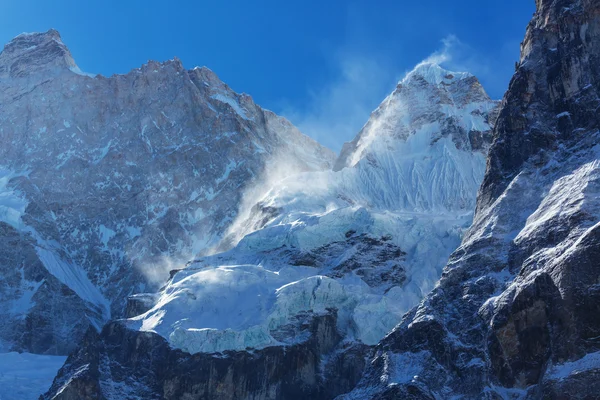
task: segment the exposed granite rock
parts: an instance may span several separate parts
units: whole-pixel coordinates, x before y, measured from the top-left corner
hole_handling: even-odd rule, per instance
[[[572,146],[598,128],[598,90],[596,82],[600,72],[600,48],[597,44],[598,33],[598,3],[594,0],[536,0],[538,10],[528,27],[525,38],[521,45],[521,59],[504,100],[495,129],[495,140],[489,155],[488,168],[478,202],[478,208],[487,207],[498,198],[526,163],[534,163],[539,166],[548,161],[549,155],[561,146]]]

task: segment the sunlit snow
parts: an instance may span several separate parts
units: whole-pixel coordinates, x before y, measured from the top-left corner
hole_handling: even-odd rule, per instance
[[[270,178],[263,192],[254,192],[244,219],[235,223],[231,232],[237,245],[230,251],[201,259],[176,274],[163,290],[154,307],[146,313],[129,320],[131,328],[157,332],[169,340],[172,345],[192,353],[263,347],[302,340],[302,336],[281,338],[276,332],[295,323],[299,315],[321,314],[336,308],[338,316],[338,330],[348,338],[374,345],[400,321],[403,314],[416,304],[435,285],[450,254],[459,244],[463,233],[471,222],[477,191],[485,171],[485,152],[471,149],[468,138],[456,138],[444,132],[439,118],[451,118],[465,132],[491,130],[484,114],[497,105],[483,94],[477,102],[469,102],[461,92],[443,92],[450,83],[472,78],[471,74],[453,73],[434,66],[420,66],[401,82],[398,89],[382,103],[362,132],[349,167],[338,171],[306,172],[280,179]],[[408,279],[400,286],[370,286],[355,272],[331,278],[329,268],[293,263],[280,250],[319,252],[333,244],[345,242],[350,235],[361,235],[388,240],[406,253],[402,263]],[[265,225],[262,214],[256,214],[255,204],[276,212]],[[286,169],[285,160],[280,160],[273,168]],[[334,265],[342,260],[331,259],[327,263]]]

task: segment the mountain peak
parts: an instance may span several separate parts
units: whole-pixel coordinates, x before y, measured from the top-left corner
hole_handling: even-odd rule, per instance
[[[52,28],[45,32],[33,32],[29,33],[25,32],[18,35],[12,39],[9,43],[17,42],[23,39],[34,40],[41,42],[51,40],[57,40],[63,42],[60,33],[55,29]]]
[[[23,33],[15,37],[9,43],[5,45],[3,50],[0,54],[0,78],[5,77],[25,77],[41,71],[47,72],[52,71],[60,71],[66,69],[78,69],[69,50],[63,42],[59,32],[53,28],[45,32],[27,33]]]
[[[439,64],[430,62],[422,62],[415,67],[412,71],[408,73],[401,83],[407,83],[416,79],[422,79],[432,84],[437,85],[444,83],[445,84],[449,84],[461,80],[474,77],[472,74],[465,72],[455,72],[447,70],[440,66]]]
[[[447,70],[435,63],[422,62],[406,75],[396,88],[380,105],[372,114],[370,119],[353,141],[345,144],[334,167],[337,170],[355,165],[376,148],[383,149],[391,148],[415,135],[431,136],[430,140],[433,145],[441,137],[451,136],[458,149],[473,152],[486,153],[491,138],[490,134],[497,110],[498,102],[491,100],[475,76],[467,72],[455,72]]]

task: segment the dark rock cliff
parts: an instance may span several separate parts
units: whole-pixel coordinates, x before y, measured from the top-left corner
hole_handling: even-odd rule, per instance
[[[366,361],[366,346],[343,344],[336,330],[336,313],[326,315],[307,320],[304,326],[310,333],[310,339],[305,342],[288,347],[280,346],[259,350],[210,354],[199,353],[194,355],[170,348],[166,340],[155,333],[133,331],[118,322],[108,324],[99,335],[90,329],[80,348],[69,357],[50,390],[42,399],[72,400],[87,399],[205,399],[210,400],[245,399],[330,399],[351,389],[359,379]]]

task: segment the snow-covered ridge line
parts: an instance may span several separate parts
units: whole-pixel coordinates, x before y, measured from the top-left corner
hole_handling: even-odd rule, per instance
[[[370,119],[353,141],[345,144],[334,168],[339,170],[347,166],[353,166],[368,155],[371,147],[385,147],[406,139],[415,134],[427,124],[438,122],[443,136],[454,135],[454,140],[460,141],[459,148],[486,153],[490,143],[489,126],[495,122],[499,102],[491,100],[475,76],[469,73],[465,73],[449,71],[434,63],[425,62],[420,64],[400,81],[397,87],[372,114]]]
[[[408,84],[412,78],[423,79],[428,82],[435,85],[444,84],[449,84],[456,81],[474,77],[475,76],[468,72],[455,72],[443,69],[440,65],[432,62],[423,62],[418,65],[401,80],[400,84]]]

